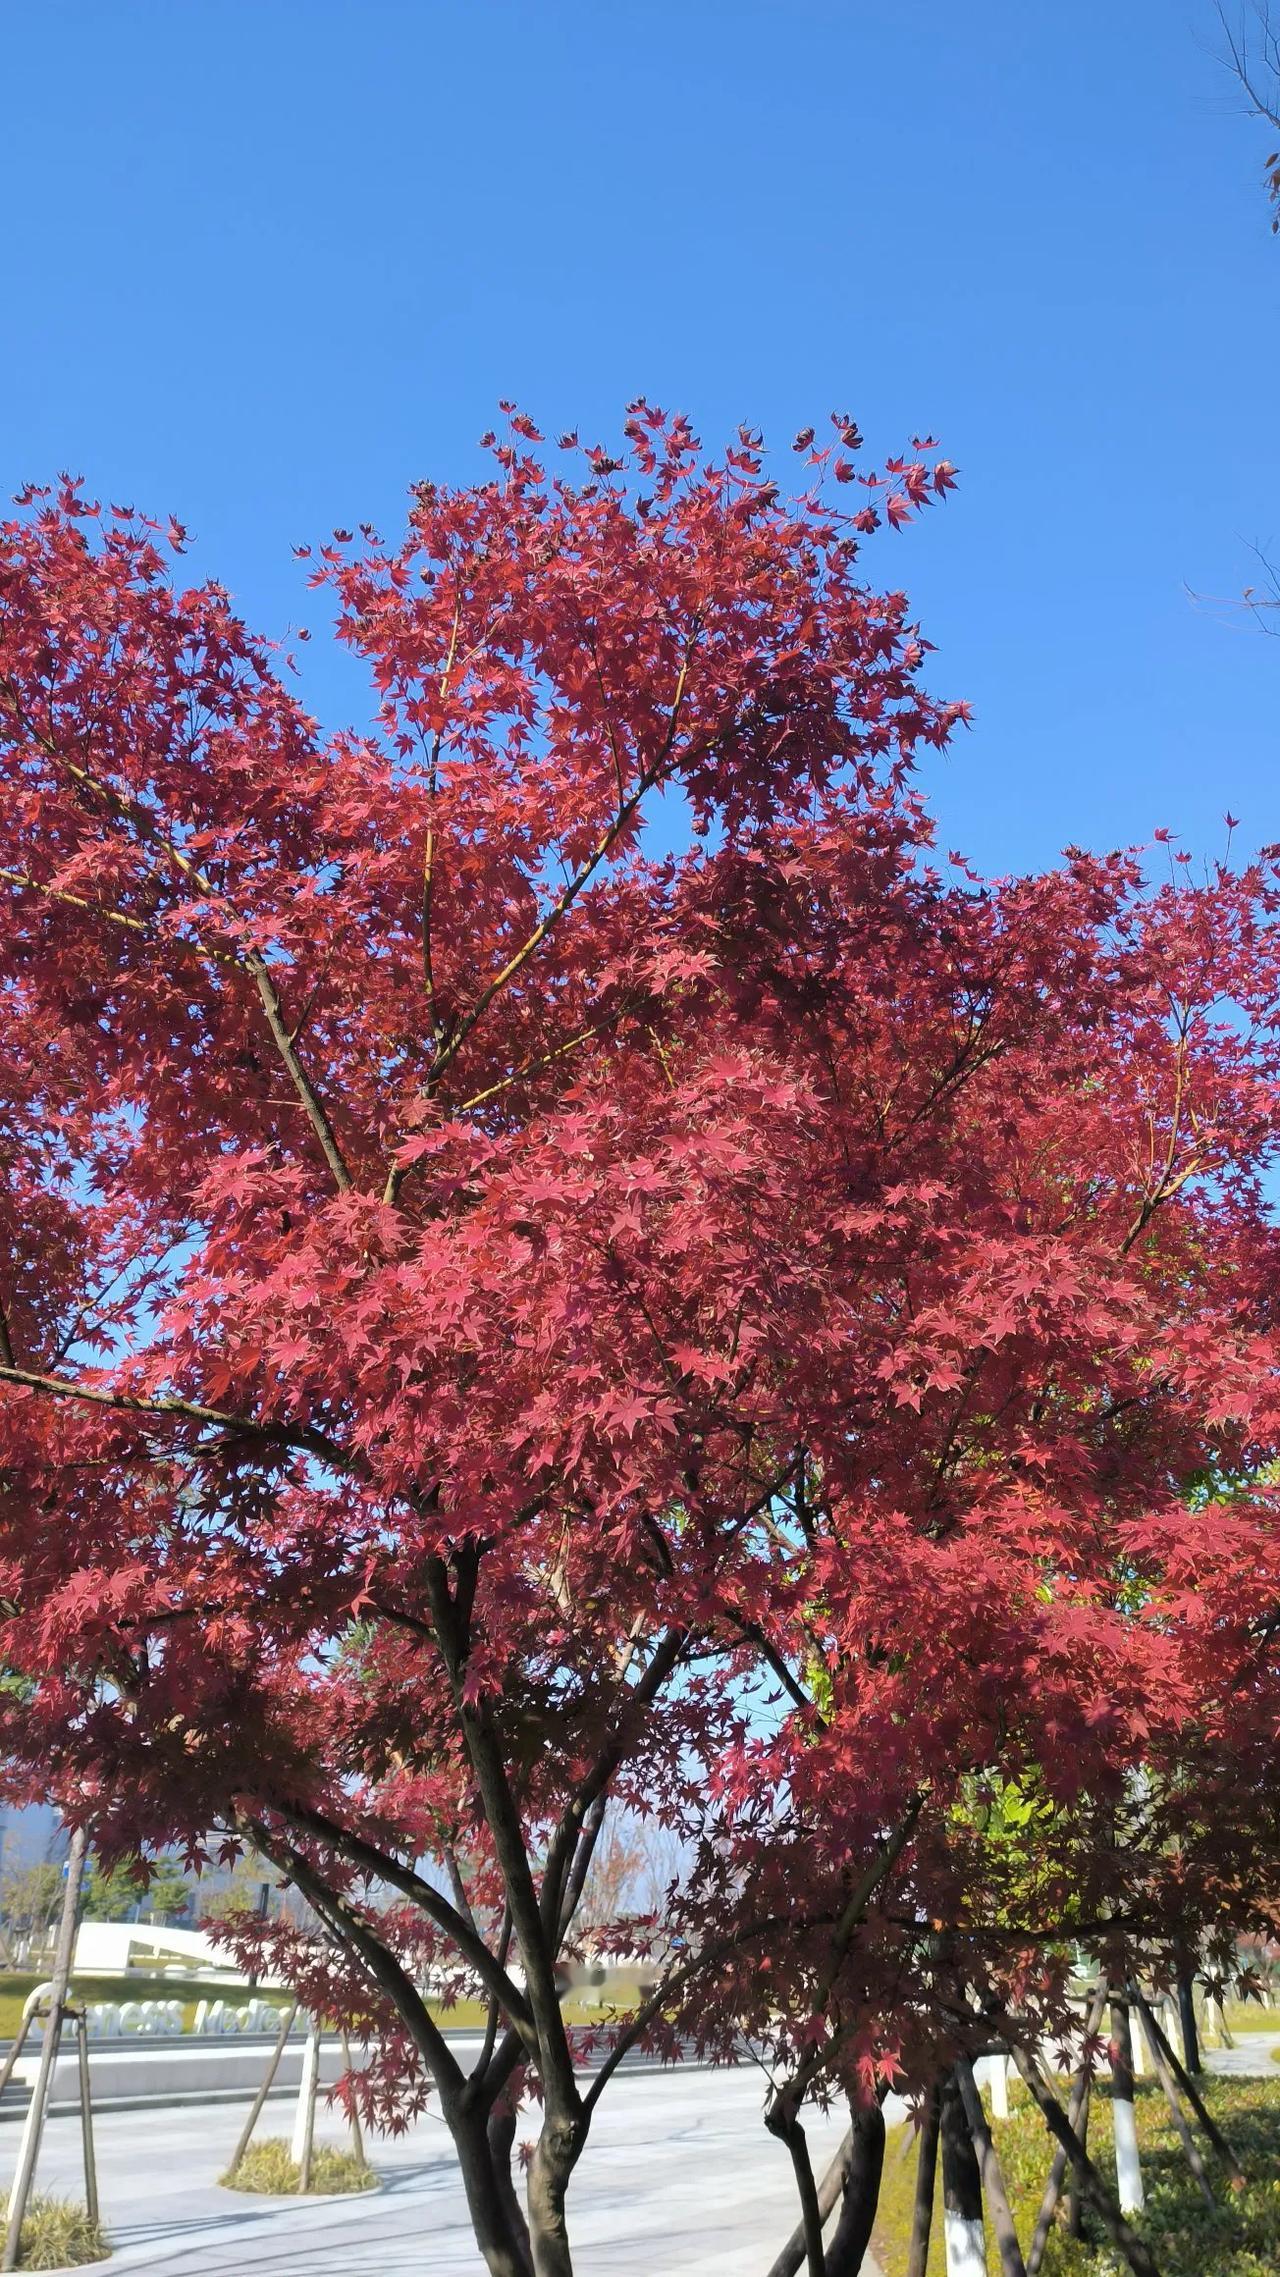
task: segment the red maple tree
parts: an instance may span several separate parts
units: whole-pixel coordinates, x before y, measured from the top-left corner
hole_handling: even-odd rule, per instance
[[[1061,2014],[1063,1938],[1193,1936],[1246,1917],[1272,1871],[1280,1533],[1263,1470],[1277,1453],[1275,1246],[1261,1181],[1278,1122],[1276,860],[1149,884],[1136,857],[1073,854],[1046,876],[984,883],[956,859],[938,866],[912,763],[964,715],[921,687],[926,650],[902,595],[865,584],[859,548],[952,486],[932,444],[865,475],[856,427],[796,438],[806,489],[784,495],[750,431],[709,464],[685,421],[634,405],[617,455],[563,438],[558,476],[518,415],[474,488],[418,487],[401,542],[337,531],[313,569],[378,694],[368,732],[322,732],[219,587],[174,582],[182,535],[63,487],[26,494],[0,540],[0,878],[4,879],[0,1390],[3,1743],[15,1792],[53,1789],[107,1855],[216,1837],[261,1849],[312,1902],[324,1940],[275,1939],[317,2007],[350,2017],[374,2052],[353,2089],[385,2121],[439,2098],[492,2277],[567,2277],[566,2195],[600,2094],[631,2046],[764,2049],[775,2074],[767,2119],[791,2150],[816,2267],[804,2101],[842,2093],[868,2128],[889,2079],[922,2080],[994,2016]],[[564,2022],[558,1976],[610,1811],[674,1829],[684,1866],[653,1946],[657,1989],[590,2052]],[[480,2056],[466,2072],[422,1990],[427,1975],[490,2003]],[[874,2159],[852,2167],[828,2277],[857,2268],[874,2199]],[[542,2107],[523,2212],[510,2173],[518,2104]],[[1016,1790],[1033,1836],[992,1846],[991,1800]]]

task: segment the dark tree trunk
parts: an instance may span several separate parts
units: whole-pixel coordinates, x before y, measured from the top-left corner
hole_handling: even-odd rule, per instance
[[[1026,2270],[998,2156],[969,2060],[961,2057],[955,2068],[979,2168],[983,2195],[995,2230],[1003,2277],[1026,2277]]]
[[[527,2224],[515,2188],[512,2172],[512,2159],[517,2127],[517,2116],[514,2109],[491,2113],[487,2127],[487,2136],[493,2168],[495,2189],[513,2233],[522,2248],[528,2269],[532,2273],[532,2251]]]
[[[533,2267],[523,2221],[516,2206],[517,2221],[513,2223],[508,2210],[511,2171],[507,2162],[505,2191],[491,2148],[484,2115],[480,2112],[466,2112],[449,2118],[476,2241],[490,2277],[533,2277]]]
[[[528,2176],[528,2217],[535,2277],[573,2277],[565,2208],[567,2188],[581,2145],[580,2129],[569,2119],[549,2116],[545,2119]]]
[[[930,2090],[923,2110],[919,2140],[916,2185],[907,2277],[926,2277],[936,2185],[940,2113],[940,2088],[936,2081]]]
[[[1179,1968],[1177,1978],[1177,1995],[1186,2071],[1193,2076],[1201,2073],[1202,2067],[1194,2002],[1194,1973],[1184,1965]]]
[[[987,2277],[980,2171],[958,2081],[951,2071],[944,2078],[941,2094],[941,2131],[943,2198],[948,2277]]]
[[[818,2208],[821,2221],[825,2223],[841,2194],[848,2176],[854,2147],[854,2136],[852,2128],[844,2139],[818,2185]],[[767,2277],[797,2277],[806,2256],[805,2229],[803,2219],[796,2227],[770,2267]]]
[[[858,2277],[870,2242],[878,2205],[885,2146],[885,2124],[881,2105],[877,2100],[854,2110],[852,2154],[845,2181],[837,2226],[825,2254],[824,2277]]]

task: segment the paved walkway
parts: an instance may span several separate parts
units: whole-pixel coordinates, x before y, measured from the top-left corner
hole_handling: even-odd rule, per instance
[[[215,2185],[243,2122],[245,2105],[101,2113],[97,2128],[103,2214],[114,2244],[113,2277],[409,2277],[484,2277],[471,2237],[447,2135],[439,2120],[424,2119],[407,2137],[370,2146],[385,2185],[367,2197],[298,2203],[238,2196]],[[790,2163],[760,2122],[763,2081],[757,2072],[690,2070],[620,2075],[604,2098],[570,2199],[576,2260],[583,2277],[650,2277],[654,2270],[678,2269],[683,2277],[763,2277],[797,2216]],[[51,2120],[37,2180],[41,2189],[82,2196],[77,2118]],[[839,2120],[815,2121],[809,2129],[815,2165],[824,2164],[840,2136]],[[278,2104],[263,2119],[265,2133],[287,2133],[292,2107]],[[7,2182],[17,2141],[0,2142],[0,2188]],[[321,2138],[342,2139],[336,2119],[322,2110],[317,2119]]]
[[[1273,2053],[1280,2052],[1280,2033],[1274,2031],[1259,2033],[1233,2033],[1234,2046],[1230,2048],[1209,2048],[1202,2053],[1206,2068],[1215,2072],[1240,2076],[1272,2076],[1280,2085],[1280,2066],[1272,2061]]]

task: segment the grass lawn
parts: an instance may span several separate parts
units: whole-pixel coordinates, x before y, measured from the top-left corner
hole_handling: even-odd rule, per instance
[[[1226,2017],[1228,2028],[1233,2036],[1260,2033],[1280,2034],[1280,2009],[1267,2008],[1256,2002],[1227,2002]]]
[[[1147,2198],[1146,2213],[1135,2221],[1165,2277],[1275,2277],[1280,2268],[1280,2081],[1208,2076],[1197,2084],[1245,2169],[1248,2187],[1233,2194],[1218,2161],[1205,2151],[1218,2202],[1212,2210],[1204,2205],[1178,2145],[1161,2089],[1147,2082],[1137,2085],[1137,2116]],[[1053,2151],[1043,2123],[1020,2087],[1011,2091],[1012,2116],[992,2129],[1025,2253]],[[917,2162],[908,2129],[897,2129],[887,2143],[883,2187],[873,2244],[885,2277],[905,2277]],[[1047,2277],[1109,2277],[1122,2266],[1100,2241],[1072,2241],[1058,2224],[1042,2264]],[[1087,2147],[1106,2180],[1114,2182],[1110,2098],[1106,2086],[1096,2081]],[[928,2277],[945,2277],[940,2190],[935,2206]],[[988,2222],[987,2270],[996,2277],[1000,2260]]]

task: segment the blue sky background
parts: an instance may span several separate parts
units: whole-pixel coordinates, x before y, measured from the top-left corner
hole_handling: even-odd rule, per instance
[[[223,577],[264,630],[322,624],[289,547],[363,518],[393,527],[411,479],[467,479],[498,396],[514,396],[546,425],[609,435],[632,394],[688,408],[709,442],[745,417],[784,444],[800,423],[847,408],[879,452],[931,430],[962,469],[962,488],[942,512],[868,552],[868,575],[906,584],[935,642],[934,687],[973,701],[976,727],[926,773],[944,840],[994,870],[1050,861],[1063,843],[1129,843],[1162,822],[1196,850],[1218,852],[1228,803],[1252,840],[1280,839],[1280,650],[1220,604],[1256,574],[1250,544],[1280,539],[1280,254],[1261,191],[1267,131],[1247,121],[1219,61],[1211,0],[1077,0],[1070,11],[1010,0],[595,0],[35,0],[6,10],[2,37],[0,487],[72,466],[105,495],[179,515],[194,531],[196,567]],[[307,654],[309,699],[328,717],[351,711],[354,691],[317,642]]]

